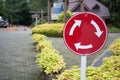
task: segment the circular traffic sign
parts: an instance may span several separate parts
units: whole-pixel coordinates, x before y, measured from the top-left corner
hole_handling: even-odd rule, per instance
[[[79,13],[70,18],[67,22],[64,27],[63,34],[64,41],[68,48],[72,51],[77,54],[84,55],[89,55],[95,53],[101,49],[104,45],[107,39],[107,29],[106,25],[102,19],[98,16],[97,15],[90,12],[81,12],[83,13]]]

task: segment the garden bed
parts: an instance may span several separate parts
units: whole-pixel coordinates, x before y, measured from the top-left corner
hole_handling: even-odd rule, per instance
[[[111,75],[107,73],[104,71],[106,68],[105,68],[106,64],[112,65],[111,64],[107,63],[109,60],[107,60],[110,59],[109,57],[110,57],[111,55],[114,55],[112,54],[113,52],[111,53],[108,49],[103,55],[100,56],[96,61],[94,61],[93,66],[95,66],[95,67],[91,67],[90,68],[88,67],[87,71],[88,70],[88,73],[87,73],[89,75],[89,74],[93,74],[89,76],[89,78],[88,78],[90,80],[90,78],[94,78],[95,77],[94,72],[93,73],[89,73],[92,72],[93,70],[95,70],[95,73],[98,76],[98,79],[102,79],[100,77],[103,76],[103,80],[105,77],[109,78]],[[104,68],[103,73],[110,75],[108,77],[103,74],[101,74],[102,73],[98,74],[100,70],[101,71],[101,68]],[[46,75],[46,80],[51,80],[51,76],[48,75]],[[75,68],[75,70],[77,69],[78,70],[78,68],[74,67],[74,68],[71,68],[72,70],[74,70],[74,68]],[[110,60],[117,58],[118,59],[116,56],[115,57],[111,57],[112,59]],[[108,57],[108,59],[103,60],[104,58]],[[104,65],[103,66],[101,66],[104,63]],[[45,40],[41,38],[42,40]],[[42,47],[40,47],[40,50]],[[97,68],[97,67],[100,67],[100,68]],[[113,78],[114,79],[116,78],[116,75],[115,78]],[[58,79],[55,79],[55,80],[58,80]],[[59,79],[59,80],[62,80],[62,79]],[[69,80],[69,79],[66,79],[66,80]],[[48,44],[47,46],[49,46]],[[68,55],[66,57],[68,57]],[[116,60],[117,62],[118,60]],[[112,66],[110,66],[111,68]],[[109,70],[107,72],[109,72]],[[73,75],[72,73],[71,75]],[[58,44],[58,41],[57,41]],[[41,46],[41,43],[40,46]],[[109,66],[108,69],[109,69]],[[64,70],[67,71],[67,70]],[[75,75],[73,76],[74,77]],[[115,65],[117,65],[115,64]],[[96,72],[98,72],[96,73]],[[38,37],[37,37],[38,38]],[[36,40],[36,39],[35,40]],[[43,43],[43,42],[42,42]],[[56,45],[56,44],[55,45]],[[60,45],[59,45],[60,46]],[[51,51],[51,50],[50,50]],[[64,57],[63,57],[64,58]],[[73,60],[72,60],[73,61]],[[99,64],[98,64],[99,63]],[[70,66],[71,67],[71,66]],[[100,67],[101,66],[101,67]],[[68,68],[67,68],[68,69]],[[69,70],[68,70],[69,71]],[[71,71],[71,70],[70,70]],[[91,77],[92,76],[92,77]],[[111,78],[112,79],[112,78]],[[97,79],[96,80],[97,80]]]

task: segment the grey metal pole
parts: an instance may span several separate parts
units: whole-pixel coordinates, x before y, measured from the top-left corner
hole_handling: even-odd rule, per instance
[[[82,55],[81,58],[81,69],[80,67],[81,71],[80,77],[81,75],[80,80],[86,80],[86,69],[87,57],[86,55]]]

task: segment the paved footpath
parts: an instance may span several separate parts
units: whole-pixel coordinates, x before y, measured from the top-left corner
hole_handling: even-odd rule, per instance
[[[35,64],[35,56],[37,53],[35,51],[35,45],[34,47],[33,42],[31,36],[31,31],[30,29],[27,31],[20,30],[16,32],[12,31],[8,32],[5,31],[5,29],[1,29],[0,27],[0,80],[41,80],[43,79],[39,79],[40,73],[39,75],[39,70]]]

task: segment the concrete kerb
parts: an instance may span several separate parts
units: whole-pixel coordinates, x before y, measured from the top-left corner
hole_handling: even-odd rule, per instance
[[[105,59],[105,57],[109,57],[114,54],[107,49],[105,52],[96,59],[95,59],[91,65],[93,67],[100,67],[98,66],[102,65],[104,57]]]
[[[109,57],[113,55],[113,54],[108,48],[105,52],[96,59],[95,59],[91,65],[93,67],[99,67],[101,64],[102,66],[103,60],[105,57]],[[114,41],[110,44],[111,45],[112,45]]]

